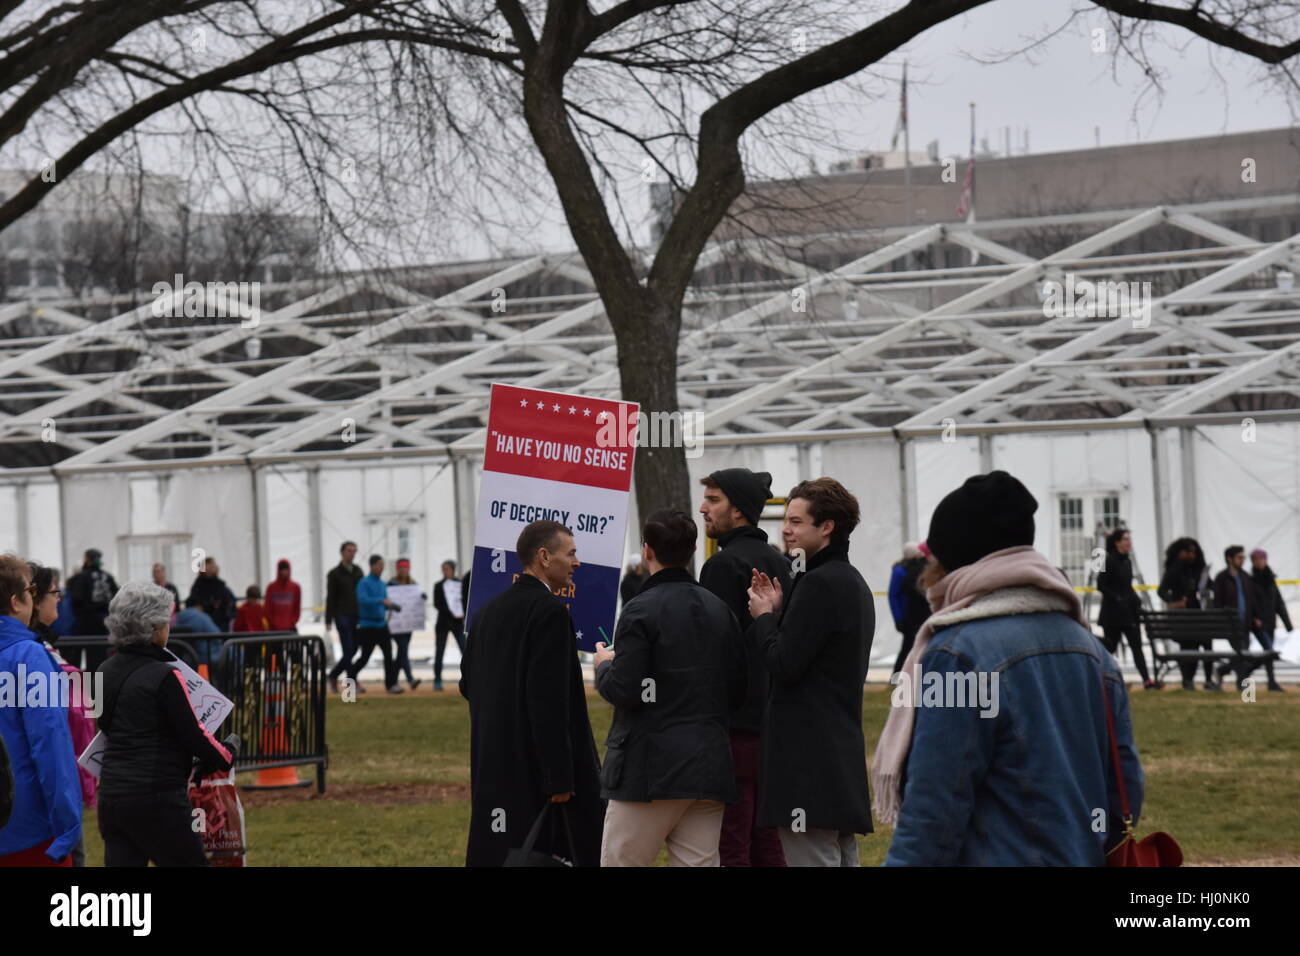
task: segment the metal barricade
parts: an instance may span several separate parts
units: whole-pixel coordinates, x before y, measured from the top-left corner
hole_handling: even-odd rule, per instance
[[[227,639],[215,670],[215,686],[235,704],[232,713],[222,724],[221,733],[234,732],[243,740],[235,766],[237,770],[261,770],[302,765],[316,766],[318,792],[324,793],[328,755],[325,738],[326,669],[323,639],[291,632],[272,632]]]

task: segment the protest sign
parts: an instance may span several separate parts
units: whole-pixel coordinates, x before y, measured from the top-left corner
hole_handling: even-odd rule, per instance
[[[390,612],[388,625],[390,633],[407,633],[423,630],[426,625],[426,606],[421,585],[390,585],[387,588],[388,599],[401,609]]]
[[[173,654],[173,660],[169,662],[182,675],[193,712],[201,725],[214,736],[217,729],[234,708],[234,704],[210,683]],[[107,740],[103,732],[98,732],[78,759],[78,764],[98,779],[101,775],[103,756],[107,746]]]
[[[612,632],[624,548],[628,502],[636,444],[637,404],[493,383],[482,479],[479,496],[467,628],[471,636],[475,611],[511,585],[521,569],[514,549],[520,532],[532,520],[557,520],[573,531],[579,564],[572,586],[559,595],[571,609],[580,649],[590,650]]]

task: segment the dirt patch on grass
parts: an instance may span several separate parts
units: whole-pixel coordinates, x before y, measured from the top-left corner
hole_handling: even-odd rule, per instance
[[[1300,866],[1300,856],[1280,856],[1263,858],[1236,860],[1221,860],[1215,859],[1198,861],[1194,863],[1187,863],[1186,866],[1211,867],[1295,867]]]
[[[402,805],[469,801],[469,785],[462,783],[434,784],[426,783],[358,784],[335,784],[327,781],[327,793],[317,794],[315,787],[278,790],[240,790],[240,799],[246,807],[262,807],[315,801],[359,803],[369,805]]]

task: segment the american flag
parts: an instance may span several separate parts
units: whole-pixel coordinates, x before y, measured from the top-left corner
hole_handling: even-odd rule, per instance
[[[891,151],[896,150],[899,137],[907,127],[907,66],[904,62],[901,92],[900,110],[891,141]]]
[[[969,215],[973,218],[974,211],[973,206],[973,200],[975,169],[975,158],[973,152],[968,166],[957,210],[958,217],[963,218]]]

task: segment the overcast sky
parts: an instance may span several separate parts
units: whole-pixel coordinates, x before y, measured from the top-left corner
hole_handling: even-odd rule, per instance
[[[1163,23],[1155,27],[1159,40],[1147,50],[1159,72],[1164,92],[1157,92],[1129,59],[1112,60],[1116,41],[1105,16],[1094,7],[1059,34],[1077,3],[1069,0],[999,0],[928,31],[875,70],[879,80],[870,84],[874,97],[839,88],[834,95],[843,106],[833,122],[842,135],[841,144],[816,147],[817,168],[825,171],[831,162],[859,150],[888,148],[898,113],[898,77],[905,59],[908,63],[911,148],[915,153],[937,138],[943,155],[966,155],[969,142],[969,102],[977,103],[977,133],[995,152],[1003,152],[1003,127],[1011,127],[1014,152],[1020,152],[1028,129],[1030,152],[1039,153],[1104,146],[1269,129],[1293,123],[1287,99],[1265,81],[1263,66]],[[573,247],[557,208],[548,227],[531,234],[534,240],[552,249]],[[1094,52],[1093,28],[1106,28],[1105,53]],[[1032,51],[995,63],[1043,37],[1051,37]],[[784,175],[781,169],[750,169],[750,175]]]
[[[1111,55],[1093,53],[1090,29],[1108,24],[1095,8],[1086,19],[1026,56],[992,65],[978,62],[1025,46],[1029,38],[1046,36],[1066,21],[1072,4],[1066,0],[1001,0],[932,29],[902,51],[909,64],[909,99],[913,150],[938,137],[944,152],[965,152],[969,134],[968,102],[977,101],[977,132],[988,135],[990,146],[1001,150],[1001,128],[1029,129],[1032,152],[1085,148],[1094,145],[1094,127],[1099,127],[1102,146],[1272,128],[1292,122],[1286,99],[1257,80],[1263,68],[1241,55],[1215,47],[1174,27],[1158,26],[1164,42],[1153,50],[1155,63],[1165,72],[1163,99],[1149,91],[1137,67],[1124,63],[1113,78]],[[884,102],[863,110],[876,146],[887,146],[896,115],[896,103]],[[1114,35],[1106,36],[1108,51],[1114,47]]]

